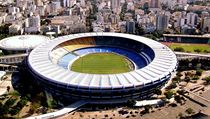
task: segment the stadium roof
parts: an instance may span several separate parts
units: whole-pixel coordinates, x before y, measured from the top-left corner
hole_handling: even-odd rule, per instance
[[[45,36],[39,35],[17,35],[19,36],[14,36],[3,39],[0,42],[0,48],[6,50],[22,50],[33,49],[40,44],[46,41],[47,40],[51,39]]]
[[[175,55],[169,48],[162,44],[150,39],[143,37],[134,35],[118,33],[112,33],[108,32],[104,33],[100,32],[101,33],[83,33],[71,35],[64,36],[56,38],[55,39],[42,44],[33,50],[30,54],[28,60],[29,66],[34,73],[47,80],[56,83],[77,88],[100,89],[128,88],[138,86],[142,86],[152,82],[160,81],[164,77],[168,75],[176,69],[177,65],[177,59]],[[84,37],[88,37],[90,36],[106,36],[121,37],[135,40],[142,43],[147,45],[153,49],[155,54],[155,57],[146,67],[129,72],[125,73],[117,74],[92,74],[80,73],[64,69],[56,64],[52,63],[49,55],[52,50],[59,44],[69,40]]]

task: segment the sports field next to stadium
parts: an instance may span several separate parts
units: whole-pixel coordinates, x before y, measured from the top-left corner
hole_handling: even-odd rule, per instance
[[[209,52],[210,52],[210,45],[208,44],[196,44],[182,43],[162,43],[164,44],[171,48],[173,51],[175,48],[179,48],[179,47],[183,48],[185,52],[196,52],[193,50],[197,50],[198,49],[202,51],[200,52],[205,52],[205,50]]]
[[[83,73],[98,74],[110,74],[121,73],[128,72],[132,70],[133,70],[134,66],[133,66],[132,62],[125,57],[117,54],[111,53],[93,53],[84,56],[78,59],[71,65],[70,69],[74,71]]]

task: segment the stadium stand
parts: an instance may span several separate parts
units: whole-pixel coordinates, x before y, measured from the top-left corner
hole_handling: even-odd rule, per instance
[[[135,65],[135,69],[138,69],[143,67],[150,63],[154,57],[154,53],[151,48],[136,41],[123,38],[111,37],[86,37],[88,38],[84,38],[74,39],[69,41],[63,42],[65,43],[60,44],[58,49],[52,51],[51,56],[55,55],[51,58],[53,62],[66,69],[68,69],[68,67],[73,59],[71,58],[73,52],[75,54],[73,55],[78,55],[82,56],[91,53],[108,53],[106,52],[116,53],[124,56],[131,60],[134,64]],[[67,55],[65,55],[69,53],[71,54]],[[76,58],[76,56],[73,57]]]
[[[68,54],[59,59],[58,65],[64,67],[62,68],[68,69],[68,66],[71,61],[77,57],[76,55],[69,53]]]

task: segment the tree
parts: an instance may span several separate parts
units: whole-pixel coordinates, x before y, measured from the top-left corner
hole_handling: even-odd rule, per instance
[[[185,52],[184,48],[180,47],[177,47],[173,50],[176,51],[181,52]]]
[[[3,118],[5,114],[5,110],[3,105],[0,101],[0,118]]]
[[[177,76],[172,79],[172,80],[176,82],[180,82],[180,80],[181,80],[179,76]]]
[[[145,13],[149,13],[149,3],[147,2],[145,2],[144,6],[143,4],[143,9]]]
[[[0,26],[0,34],[9,34],[9,26],[12,24],[7,24]]]
[[[188,76],[186,76],[185,79],[186,82],[188,82],[192,79]]]
[[[201,49],[195,49],[194,52],[200,53],[201,51]]]
[[[194,112],[195,111],[191,108],[189,108],[184,111],[188,114],[193,114]]]
[[[185,91],[183,90],[177,90],[177,93],[181,95],[184,95],[185,93]]]
[[[130,98],[127,102],[127,104],[129,107],[133,107],[136,103],[136,101],[131,99]]]
[[[199,69],[197,70],[196,71],[196,75],[201,76],[203,71],[204,70]]]
[[[172,91],[168,91],[163,94],[166,96],[167,99],[173,98],[172,97],[174,93]]]
[[[135,32],[136,35],[144,35],[145,33],[143,28],[138,25],[138,23],[136,23],[135,26],[136,27]]]
[[[154,90],[154,94],[161,95],[162,93],[162,92],[159,88],[155,88]]]
[[[176,95],[175,94],[174,99],[177,103],[182,103],[182,97],[181,99],[180,95]]]
[[[208,83],[206,84],[210,84],[210,76],[203,79]]]
[[[198,80],[199,79],[199,75],[198,77],[197,75],[193,77],[192,80]]]
[[[150,111],[151,108],[152,110],[152,106],[151,105],[148,105],[144,106],[144,109],[145,113],[149,113]]]

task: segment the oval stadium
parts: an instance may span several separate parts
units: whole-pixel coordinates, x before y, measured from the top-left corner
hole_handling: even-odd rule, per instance
[[[31,73],[36,81],[48,92],[56,96],[62,97],[69,100],[92,100],[93,103],[123,103],[130,99],[143,99],[149,97],[153,94],[154,89],[163,87],[166,82],[170,79],[171,73],[175,71],[178,63],[175,55],[169,48],[162,44],[144,37],[134,35],[118,33],[85,33],[63,36],[44,43],[35,48],[29,55],[27,63]]]

